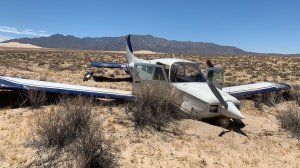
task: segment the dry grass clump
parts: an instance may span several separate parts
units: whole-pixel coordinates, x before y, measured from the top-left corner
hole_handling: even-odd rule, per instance
[[[99,127],[95,127],[99,125],[94,124],[94,127],[91,127],[88,129],[82,132],[81,136],[78,137],[74,143],[70,146],[72,155],[73,155],[74,159],[79,167],[98,168],[103,168],[101,167],[110,168],[117,167],[117,161],[116,157],[112,154],[112,152],[110,148],[110,144],[104,140],[102,133],[102,132],[99,131]]]
[[[270,93],[264,93],[256,96],[255,101],[256,105],[264,104],[268,106],[275,106],[275,105],[280,103],[286,100],[286,99],[283,94],[284,93],[278,93],[272,92]]]
[[[44,111],[40,111],[35,121],[35,130],[34,128],[35,137],[33,143],[40,153],[39,157],[31,164],[34,166],[69,166],[71,165],[75,167],[116,167],[117,165],[115,156],[111,152],[109,143],[104,139],[100,127],[101,124],[96,115],[92,111],[92,101],[93,100],[81,97],[77,97],[75,98],[61,99],[56,109],[53,109],[48,112]]]
[[[293,99],[295,99],[296,103],[300,106],[300,85],[295,85],[293,86],[292,87],[291,92],[290,92]]]
[[[47,100],[46,93],[41,91],[37,91],[31,90],[27,92],[27,95],[30,107],[34,109],[37,109],[41,107]]]
[[[130,103],[128,107],[129,111],[132,112],[134,124],[136,129],[154,128],[155,130],[160,131],[165,127],[172,123],[177,116],[177,113],[179,110],[178,106],[176,105],[180,100],[179,92],[173,87],[167,84],[162,84],[156,87],[152,85],[147,83],[142,85],[135,90],[136,96],[134,102]]]
[[[36,133],[39,138],[40,136],[40,142],[46,147],[56,147],[61,148],[67,145],[75,139],[88,125],[92,115],[91,110],[91,100],[80,97],[77,97],[73,99],[62,99],[58,104],[58,108],[49,112],[42,112],[38,114],[38,118],[36,122]]]
[[[280,123],[281,128],[287,131],[292,134],[292,136],[296,137],[299,141],[300,139],[300,111],[296,108],[290,107],[285,108],[287,109],[280,110],[278,115],[277,116],[278,119]]]

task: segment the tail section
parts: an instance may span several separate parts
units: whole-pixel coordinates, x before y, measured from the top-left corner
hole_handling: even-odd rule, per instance
[[[126,45],[127,59],[129,64],[132,63],[134,63],[136,59],[136,58],[133,53],[132,47],[130,39],[130,35],[129,34],[126,38]]]

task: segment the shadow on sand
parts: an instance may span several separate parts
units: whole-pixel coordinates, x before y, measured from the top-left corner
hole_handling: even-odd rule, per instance
[[[123,78],[112,78],[100,76],[93,76],[94,81],[97,82],[132,82],[132,78],[131,77]]]
[[[246,126],[244,123],[238,123],[231,120],[230,121],[229,125],[227,126],[229,127],[224,128],[224,127],[220,125],[217,118],[214,118],[210,119],[200,120],[211,125],[217,126],[228,130],[224,130],[217,136],[221,137],[227,133],[231,132],[232,131],[233,131],[244,136],[248,137],[246,133],[241,130],[243,128]]]

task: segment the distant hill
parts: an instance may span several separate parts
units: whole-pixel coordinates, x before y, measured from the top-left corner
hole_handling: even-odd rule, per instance
[[[131,35],[132,44],[134,50],[148,50],[156,52],[169,53],[187,53],[210,54],[243,54],[248,53],[238,48],[230,46],[223,46],[212,43],[195,42],[185,41],[181,41],[169,40],[157,37],[150,35]],[[49,48],[58,48],[75,49],[94,50],[117,51],[125,51],[125,36],[117,37],[110,37],[92,38],[88,37],[84,38],[79,38],[69,35],[56,34],[48,37],[31,38],[27,38],[13,39],[4,42],[13,42],[26,43],[42,47]]]

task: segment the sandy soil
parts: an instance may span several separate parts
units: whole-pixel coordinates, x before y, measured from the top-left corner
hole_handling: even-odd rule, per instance
[[[103,122],[103,128],[106,138],[112,142],[113,152],[118,156],[120,167],[222,167],[300,167],[300,149],[299,142],[287,133],[279,129],[279,124],[276,118],[276,109],[288,106],[297,107],[293,102],[283,102],[272,108],[264,106],[262,110],[256,108],[253,101],[243,99],[241,109],[244,114],[246,126],[242,130],[247,136],[237,132],[227,130],[198,120],[186,119],[179,120],[176,125],[182,134],[147,132],[137,132],[125,111],[125,104],[120,102],[111,106],[97,105],[92,110],[99,114]],[[2,75],[67,83],[115,89],[131,90],[131,84],[127,82],[96,82],[92,80],[86,82],[82,81],[83,74],[89,70],[94,70],[96,74],[111,77],[128,77],[124,72],[117,70],[95,70],[87,64],[92,60],[101,60],[113,62],[125,62],[124,55],[90,51],[71,51],[57,50],[49,51],[43,50],[39,51],[8,50],[0,53],[1,62],[0,67]],[[32,110],[27,107],[22,107],[13,109],[9,106],[0,107],[0,167],[23,167],[31,163],[36,156],[35,150],[26,144],[31,136],[33,118],[39,113],[51,109],[54,105],[44,106],[41,110]],[[263,80],[265,76],[256,74],[250,71],[251,67],[244,65],[233,66],[234,62],[248,59],[244,57],[209,57],[226,68],[226,79],[238,84],[240,79],[246,79],[240,83]],[[272,58],[258,57],[254,60],[275,60],[273,66],[281,65],[286,63],[289,68],[276,71],[277,75],[265,79],[270,80],[286,81],[291,84],[300,83],[296,72],[300,68],[295,64],[300,58]],[[208,57],[199,57],[189,56],[189,60],[195,61],[202,65]],[[264,66],[252,62],[253,69],[259,69]],[[149,54],[142,57],[155,58],[162,56]],[[264,72],[268,74],[275,73],[273,72]],[[294,62],[287,59],[295,59]],[[0,97],[6,96],[0,93]],[[245,66],[244,70],[241,66]]]
[[[106,136],[113,144],[114,151],[119,158],[119,164],[123,167],[227,167],[300,167],[300,161],[299,144],[297,140],[290,137],[287,133],[280,131],[274,113],[268,112],[273,110],[270,109],[262,114],[257,110],[256,115],[248,114],[247,110],[242,110],[245,114],[245,122],[247,126],[242,130],[247,136],[196,120],[189,119],[185,119],[178,121],[179,130],[183,132],[179,135],[174,135],[170,133],[154,133],[148,132],[138,133],[134,130],[132,122],[127,119],[123,105],[119,104],[114,107],[103,107],[97,106],[94,110],[99,113],[104,122],[103,126]],[[32,120],[36,114],[43,111],[33,111],[27,108],[19,108],[17,109],[2,109],[0,117],[1,121],[0,128],[0,164],[4,167],[15,167],[28,165],[35,157],[35,150],[25,145],[31,135],[30,130]],[[42,110],[48,110],[52,107],[47,106]],[[284,103],[278,106],[287,106]]]

